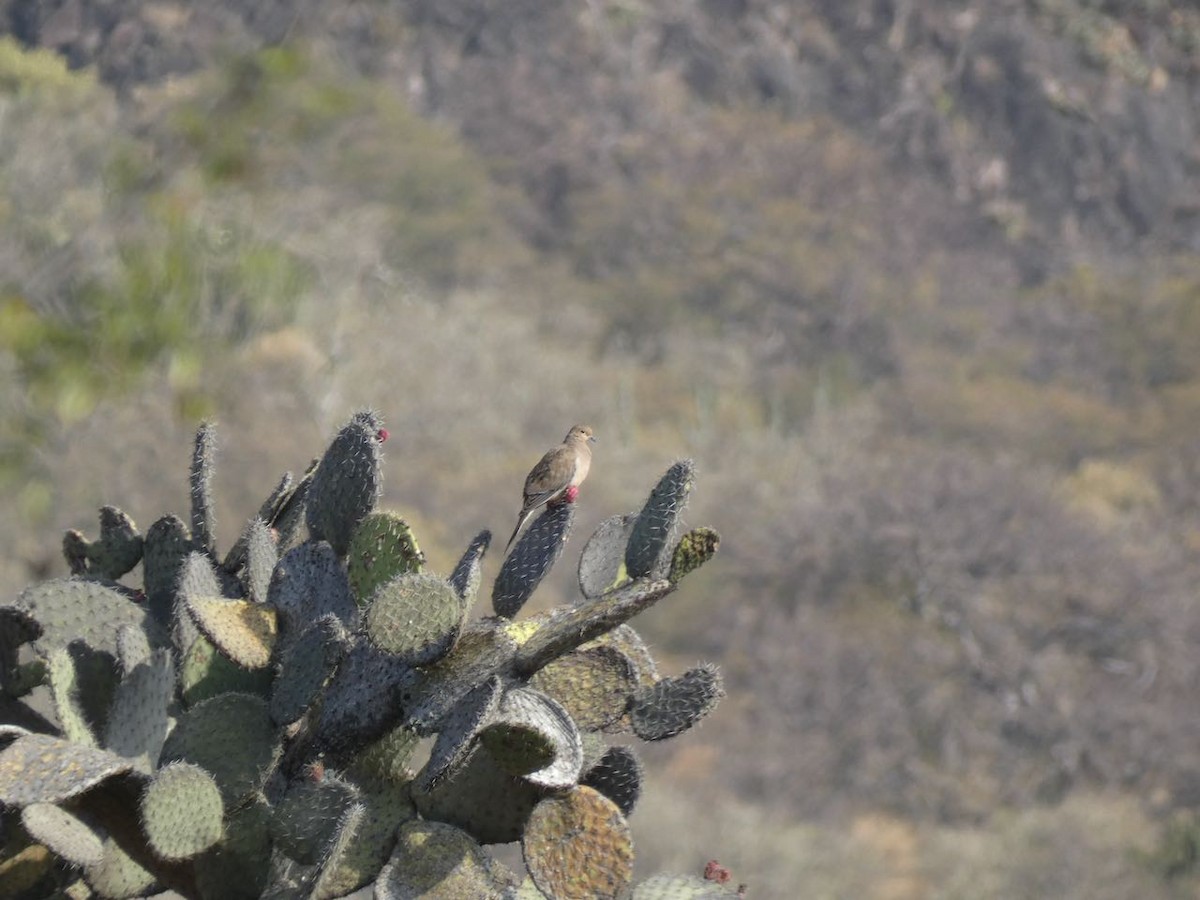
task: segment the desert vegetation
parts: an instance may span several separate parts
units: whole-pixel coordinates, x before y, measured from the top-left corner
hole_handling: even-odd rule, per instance
[[[279,471],[302,471],[356,408],[378,408],[390,429],[382,503],[412,523],[431,570],[447,574],[479,528],[510,529],[528,465],[574,421],[591,421],[600,437],[569,554],[613,511],[639,509],[647,487],[676,457],[694,458],[700,475],[685,525],[712,524],[724,537],[720,556],[637,624],[669,672],[719,662],[728,697],[688,739],[647,752],[647,789],[633,818],[639,877],[721,861],[759,897],[1184,897],[1196,891],[1200,821],[1200,753],[1193,724],[1200,667],[1200,448],[1193,431],[1200,405],[1196,53],[1200,16],[1170,3],[694,2],[316,4],[298,0],[262,10],[251,4],[0,3],[0,534],[0,585],[10,598],[30,583],[65,576],[62,531],[95,529],[96,508],[117,502],[142,525],[190,502],[178,474],[199,420],[216,418],[222,438],[215,535],[228,548]],[[531,611],[570,602],[577,574],[560,564],[537,591]]]

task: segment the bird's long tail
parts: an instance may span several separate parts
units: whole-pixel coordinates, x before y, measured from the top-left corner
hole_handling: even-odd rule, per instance
[[[518,518],[516,526],[505,548],[504,554],[507,555],[519,533],[529,516],[531,512],[522,512]]]

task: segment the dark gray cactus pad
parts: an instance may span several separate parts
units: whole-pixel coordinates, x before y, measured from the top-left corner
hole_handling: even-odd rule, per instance
[[[654,741],[672,737],[690,728],[711,711],[724,694],[722,680],[715,666],[706,665],[691,669],[681,675],[663,679],[651,686],[641,688],[634,697],[631,708],[631,719],[634,732],[644,740]]]
[[[346,556],[355,528],[374,508],[381,490],[381,460],[380,421],[374,411],[357,412],[348,424],[341,429],[322,458],[314,474],[306,505],[306,519],[310,534],[314,539],[328,541],[339,557]]]
[[[686,458],[672,465],[655,486],[634,524],[627,547],[625,560],[626,570],[631,578],[658,577],[665,575],[678,523],[694,483],[694,462]]]
[[[575,514],[575,504],[563,502],[548,506],[530,525],[505,559],[494,583],[492,598],[493,609],[499,617],[514,618],[561,555],[569,537]]]

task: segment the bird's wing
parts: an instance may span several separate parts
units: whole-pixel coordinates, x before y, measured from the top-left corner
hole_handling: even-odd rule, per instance
[[[549,451],[538,463],[528,475],[524,488],[524,509],[535,508],[553,499],[570,484],[578,464],[578,458],[573,448],[562,446]]]

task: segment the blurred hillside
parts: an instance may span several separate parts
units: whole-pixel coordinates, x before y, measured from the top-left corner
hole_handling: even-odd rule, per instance
[[[385,501],[411,518],[435,567],[446,568],[478,528],[509,529],[526,469],[576,419],[593,422],[601,439],[569,560],[602,517],[634,508],[671,458],[694,456],[702,473],[690,519],[723,532],[720,558],[648,619],[647,636],[681,668],[699,657],[721,661],[731,694],[703,729],[653,754],[649,797],[633,819],[644,868],[694,869],[716,855],[760,896],[847,897],[1185,897],[1200,887],[1200,438],[1200,10],[1156,0],[691,2],[474,0],[137,2],[133,0],[0,0],[0,538],[0,589],[64,569],[56,553],[63,528],[93,528],[97,505],[119,503],[142,524],[187,506],[183,474],[194,421],[211,415],[221,422],[225,545],[282,469],[302,469],[353,407],[376,405],[390,427]],[[539,601],[560,602],[573,583],[566,564]]]

